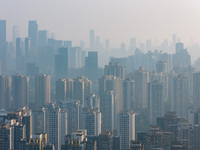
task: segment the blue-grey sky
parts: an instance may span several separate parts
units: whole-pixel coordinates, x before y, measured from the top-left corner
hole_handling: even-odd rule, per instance
[[[94,28],[96,35],[100,36],[102,41],[107,38],[111,40],[113,44],[119,45],[122,41],[128,43],[131,37],[136,37],[143,41],[150,38],[154,39],[157,38],[160,42],[165,38],[170,39],[172,34],[174,33],[181,37],[183,42],[188,42],[192,39],[200,43],[200,0],[0,0],[0,19],[6,19],[8,32],[7,31],[8,40],[12,40],[12,25],[19,25],[20,29],[20,35],[24,37],[27,36],[28,20],[37,20],[40,30],[45,29],[56,33],[56,39],[71,40],[76,44],[78,44],[80,40],[88,41],[89,37],[89,30]],[[88,45],[87,41],[86,45]]]

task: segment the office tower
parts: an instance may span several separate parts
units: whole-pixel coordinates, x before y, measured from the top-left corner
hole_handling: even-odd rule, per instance
[[[163,61],[158,61],[156,64],[156,70],[158,73],[162,73],[161,72],[165,74],[166,72],[167,74],[167,63]]]
[[[103,93],[100,100],[100,111],[102,115],[102,126],[101,124],[102,128],[101,129],[103,132],[107,130],[116,130],[115,126],[116,114],[116,107],[115,96],[113,91],[109,91],[104,93]]]
[[[98,52],[94,52],[90,51],[89,53],[88,51],[88,57],[85,58],[85,72],[88,78],[92,80],[96,80],[98,77]]]
[[[0,123],[0,149],[4,150],[8,150],[9,148],[9,124],[4,123]]]
[[[72,47],[72,41],[64,41],[63,46],[69,48],[67,47]]]
[[[82,67],[81,60],[81,48],[79,47],[70,47],[68,48],[69,54],[69,58],[68,56],[69,61],[67,62],[69,62],[68,67],[71,68],[75,69],[80,68]]]
[[[36,21],[32,20],[33,21],[29,21],[28,28],[28,37],[30,38],[31,42],[31,50],[36,57],[37,52],[38,40],[38,25]]]
[[[131,38],[130,41],[130,46],[129,50],[131,53],[133,55],[136,48],[137,48],[136,43],[136,38]]]
[[[16,38],[18,38],[20,34],[20,30],[18,26],[19,25],[14,25],[12,31],[12,42],[15,43],[16,42]]]
[[[39,48],[43,48],[47,46],[47,30],[39,30],[38,33],[38,46]]]
[[[134,80],[133,80],[129,78],[125,80],[123,80],[123,110],[129,111],[134,110],[135,106],[135,84]]]
[[[115,63],[117,64],[113,65],[112,64],[110,61],[109,65],[105,65],[104,70],[104,74],[105,76],[112,75],[118,77],[122,78],[120,79],[125,79],[125,67],[121,66],[120,67],[120,63]]]
[[[46,108],[44,110],[44,118],[45,122],[44,129],[48,136],[47,137],[47,142],[53,144],[55,146],[55,150],[61,150],[61,145],[65,144],[64,143],[64,140],[65,136],[67,133],[67,113],[63,110],[60,108],[58,108],[55,104],[51,104]]]
[[[7,63],[7,54],[6,39],[6,20],[0,20],[0,58],[2,69],[2,73],[5,73],[7,64],[6,61]]]
[[[62,100],[61,105],[65,110],[66,108],[67,116],[67,133],[70,134],[73,132],[77,131],[79,129],[80,119],[79,120],[80,116],[80,101],[76,101],[70,100],[71,101],[67,100],[69,101],[63,101]]]
[[[151,40],[146,40],[146,51],[148,51],[152,50],[152,44]]]
[[[95,46],[95,31],[94,30],[90,30],[90,50],[94,50]]]
[[[187,49],[184,49],[183,44],[184,43],[176,43],[176,52],[177,53],[173,54],[173,66],[178,66],[176,65],[180,64],[187,67],[191,65],[191,57],[188,52]]]
[[[22,42],[21,38],[17,38],[16,41],[16,70],[18,73],[22,73],[24,70],[24,59],[22,46]]]
[[[97,145],[97,149],[112,150],[121,150],[120,139],[120,137],[116,136],[115,137],[113,131],[105,131],[103,132],[98,136]]]
[[[35,90],[36,106],[38,107],[42,107],[48,104],[49,102],[50,104],[50,76],[45,74],[40,74],[42,75],[37,75],[35,78]]]
[[[85,42],[81,40],[80,42],[80,46],[81,50],[84,50],[85,48]]]
[[[198,125],[194,125],[194,132],[192,133],[194,133],[193,137],[194,136],[193,146],[193,150],[198,150],[200,147],[200,141],[199,143],[200,137],[200,126]]]
[[[68,78],[66,80],[66,99],[72,99],[73,97],[73,83],[74,81],[72,79]]]
[[[174,88],[173,86],[174,93],[174,97],[172,103],[171,102],[172,111],[176,111],[177,112],[177,116],[179,117],[183,117],[187,116],[188,109],[189,105],[189,101],[188,86],[188,80],[187,78],[180,75],[178,77],[174,78]]]
[[[6,76],[0,76],[0,106],[1,110],[3,108],[7,111],[11,109],[11,78]]]
[[[98,109],[92,109],[94,108],[88,109],[86,108],[83,112],[83,129],[87,130],[87,135],[96,136],[98,136],[101,132],[101,112],[98,111]]]
[[[196,73],[194,73],[193,76],[193,102],[194,100],[193,104],[194,102],[194,107],[199,108],[200,106],[200,85],[199,87],[200,83],[200,72]]]
[[[31,54],[31,42],[30,38],[26,37],[28,38],[25,38],[25,61],[26,63],[30,63],[32,61]]]
[[[83,77],[85,76],[80,76],[82,77],[79,77],[75,79],[74,78],[73,87],[73,98],[76,100],[80,100],[80,104],[83,108],[85,104],[85,99],[89,96],[91,95],[92,89],[92,81],[91,81],[87,78]]]
[[[135,115],[131,110],[130,112],[124,111],[125,112],[120,112],[118,115],[118,122],[119,120],[118,124],[119,128],[118,126],[118,135],[120,136],[121,140],[121,150],[125,150],[130,149],[130,142],[133,140],[135,140]]]
[[[33,137],[35,135],[39,134],[44,133],[44,111],[40,108],[41,109],[31,110],[30,113],[30,136]]]
[[[66,90],[67,92],[66,83],[66,79],[60,79],[56,81],[56,101],[59,102],[61,100],[66,100]]]
[[[149,72],[145,71],[143,67],[142,66],[139,70],[135,71],[133,75],[133,79],[135,82],[135,101],[136,111],[140,110],[144,108],[147,108],[148,104],[148,97],[147,99],[148,90],[149,74]]]
[[[181,52],[184,48],[184,44],[182,43],[176,43],[176,53],[177,53]]]
[[[29,105],[29,77],[18,74],[18,75],[13,76],[12,79],[12,95],[13,99],[14,109],[18,109],[23,107],[26,106],[28,107]]]
[[[107,40],[105,40],[105,50],[108,51],[110,50],[110,42],[107,38]]]
[[[167,71],[168,73],[172,71],[173,69],[173,68],[172,64],[173,66],[172,61],[172,55],[170,54],[165,53],[160,55],[160,60],[166,62],[167,64]]]
[[[55,75],[56,79],[64,78],[66,77],[68,73],[69,57],[69,49],[67,48],[60,48],[58,54],[59,55],[55,55]]]
[[[123,97],[122,92],[123,92],[122,89],[122,81],[121,79],[114,76],[103,76],[103,77],[99,79],[99,90],[100,100],[103,93],[104,94],[106,92],[110,91],[114,91],[114,95],[116,95],[116,112],[119,113],[122,109],[123,105],[122,107],[122,95]]]
[[[154,81],[149,83],[148,84],[148,95],[149,113],[150,123],[151,125],[155,125],[156,123],[156,118],[159,117],[163,116],[164,114],[164,87],[162,82]]]

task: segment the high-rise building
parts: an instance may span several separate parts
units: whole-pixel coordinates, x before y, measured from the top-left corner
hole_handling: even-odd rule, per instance
[[[80,120],[79,122],[80,118],[79,120],[80,116],[80,101],[75,101],[72,100],[68,101],[61,101],[61,105],[65,110],[66,108],[67,116],[67,133],[70,134],[73,132],[77,131],[79,128]]]
[[[38,107],[42,107],[48,104],[49,102],[50,104],[50,76],[45,74],[40,74],[42,75],[37,75],[35,78],[35,90],[36,106]]]
[[[18,74],[18,75],[13,76],[12,79],[12,93],[14,108],[16,109],[21,108],[25,106],[29,106],[29,77]]]
[[[89,96],[91,95],[92,89],[92,81],[91,81],[87,78],[86,78],[83,76],[76,78],[73,83],[73,98],[77,100],[80,100],[80,104],[83,108],[85,104],[85,99]]]
[[[31,42],[30,38],[26,37],[28,38],[25,38],[25,63],[31,63],[29,62],[33,61],[31,55]]]
[[[130,111],[135,109],[135,83],[133,79],[132,81],[129,77],[129,79],[123,80],[123,110]]]
[[[41,48],[45,48],[43,47],[47,46],[47,31],[45,30],[39,30],[38,33],[38,47]]]
[[[94,30],[90,30],[90,50],[94,50],[95,46],[95,31]]]
[[[101,111],[100,113],[98,109],[92,109],[94,108],[88,109],[86,107],[86,110],[84,110],[83,115],[83,129],[86,129],[87,131],[87,135],[89,135],[98,136],[101,132]]]
[[[40,107],[39,109],[33,110],[30,111],[30,136],[33,137],[34,135],[38,135],[39,134],[44,133],[44,112]]]
[[[90,51],[89,53],[88,51],[88,57],[85,58],[85,68],[86,74],[89,79],[93,80],[97,79],[98,75],[98,52],[94,52]]]
[[[9,132],[9,124],[4,123],[0,123],[0,149],[4,150],[8,150],[9,148],[9,135],[10,137]]]
[[[59,55],[55,55],[55,75],[56,79],[65,78],[66,78],[68,74],[69,62],[69,49],[67,48],[60,48],[58,54]]]
[[[156,125],[156,118],[159,117],[163,116],[164,114],[164,87],[162,82],[155,81],[148,83],[148,104],[149,112],[150,124],[152,125]]]
[[[100,101],[100,109],[102,116],[102,122],[101,129],[103,132],[107,130],[116,130],[115,128],[116,112],[116,101],[115,96],[113,91],[109,91],[102,94]]]
[[[2,73],[5,73],[6,69],[7,62],[6,64],[7,58],[7,54],[6,39],[6,20],[0,20],[0,59],[2,66],[1,64],[2,68]]]
[[[112,150],[121,150],[120,141],[120,137],[116,136],[115,137],[113,131],[105,131],[103,132],[98,136],[97,145],[97,149]]]
[[[68,78],[66,80],[66,98],[68,99],[72,99],[73,97],[73,83],[74,81],[72,79]]]
[[[59,102],[61,100],[66,100],[66,90],[67,92],[66,83],[66,79],[60,79],[56,81],[56,101]]]
[[[158,61],[156,64],[156,70],[158,73],[162,73],[161,72],[165,74],[166,72],[167,74],[167,63],[163,61]]]
[[[20,31],[18,25],[14,25],[12,31],[12,42],[15,43],[16,42],[16,38],[18,38],[20,33]]]
[[[104,75],[107,76],[112,75],[118,77],[122,78],[120,79],[125,79],[125,67],[121,66],[120,67],[120,63],[115,63],[117,64],[113,65],[112,64],[110,61],[109,65],[105,65],[104,70]]]
[[[118,127],[119,125],[118,130],[118,136],[120,136],[121,140],[121,150],[125,150],[130,149],[130,142],[133,140],[135,140],[135,115],[132,111],[128,112],[124,111],[125,112],[120,112],[118,115],[119,118]]]
[[[133,78],[135,82],[135,106],[137,107],[135,111],[140,110],[143,108],[147,108],[148,104],[148,99],[147,95],[148,91],[149,73],[150,72],[145,71],[143,67],[140,68],[140,69],[134,72],[133,77]]]
[[[1,110],[2,108],[6,110],[10,110],[12,105],[11,104],[11,78],[6,76],[1,76],[0,74],[0,106]]]
[[[65,135],[67,135],[67,113],[63,110],[59,108],[54,104],[50,104],[47,108],[44,109],[44,118],[45,122],[44,129],[48,136],[47,137],[47,141],[55,146],[55,150],[61,150],[61,145],[65,144],[64,143]]]
[[[38,40],[38,25],[36,21],[35,20],[31,20],[30,22],[29,20],[28,29],[28,37],[30,38],[31,42],[31,50],[36,57],[37,52]]]
[[[24,59],[22,46],[23,42],[21,39],[22,38],[17,38],[16,41],[16,70],[18,73],[22,73],[24,70],[24,62],[25,64]]]
[[[199,108],[200,106],[200,85],[199,87],[200,83],[200,72],[196,73],[194,73],[193,76],[193,95],[194,107]]]
[[[122,99],[123,96],[122,91],[123,93],[122,88],[122,81],[121,79],[114,76],[103,76],[103,77],[99,79],[99,90],[100,100],[103,93],[104,94],[105,92],[112,91],[114,92],[114,95],[116,95],[116,112],[118,113],[122,110],[123,106]]]
[[[172,111],[176,111],[177,112],[177,116],[180,117],[185,117],[187,114],[189,106],[189,99],[188,82],[188,78],[184,77],[180,75],[178,77],[174,78],[174,84],[173,89],[174,93],[173,102],[172,100],[171,105]]]

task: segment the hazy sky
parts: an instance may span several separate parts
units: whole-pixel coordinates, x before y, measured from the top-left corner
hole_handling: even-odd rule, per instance
[[[143,41],[150,38],[153,39],[157,38],[160,42],[165,38],[171,39],[171,35],[175,33],[181,38],[183,42],[188,42],[192,39],[200,43],[200,0],[0,0],[0,19],[4,19],[7,20],[7,30],[8,40],[11,40],[12,25],[19,25],[20,29],[20,35],[23,37],[27,36],[28,20],[37,20],[40,30],[45,29],[56,33],[56,39],[68,40],[72,40],[75,44],[79,44],[80,39],[87,41],[86,45],[88,45],[89,35],[89,30],[94,28],[96,35],[100,36],[102,41],[108,38],[113,42],[111,43],[118,45],[122,42],[128,43],[131,37],[136,37]]]

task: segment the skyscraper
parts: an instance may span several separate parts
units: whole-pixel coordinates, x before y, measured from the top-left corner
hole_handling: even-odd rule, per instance
[[[136,102],[135,104],[136,108],[137,106],[136,111],[141,109],[143,108],[147,108],[148,104],[148,100],[147,96],[148,90],[149,74],[149,72],[144,70],[144,69],[142,66],[140,69],[134,72],[133,77],[133,78],[135,82],[135,99],[136,97],[135,102]]]
[[[159,117],[163,116],[164,114],[164,87],[162,82],[154,81],[149,83],[148,84],[148,98],[149,112],[150,124],[152,125],[156,125],[156,118]]]
[[[6,20],[0,20],[0,59],[2,66],[1,64],[2,68],[2,73],[5,73],[6,69],[7,54],[6,39]]]
[[[196,73],[194,73],[193,76],[193,95],[194,107],[199,108],[200,106],[200,85],[199,87],[200,83],[200,72]]]
[[[122,81],[121,79],[111,75],[109,76],[104,76],[101,78],[99,78],[99,90],[100,100],[101,98],[101,97],[105,92],[112,91],[114,92],[114,95],[116,95],[116,112],[119,113],[122,109],[123,108],[122,101],[123,94],[121,93],[123,92],[122,89]]]
[[[121,150],[125,150],[130,149],[130,142],[133,140],[135,140],[135,114],[131,111],[132,112],[128,112],[124,111],[126,112],[120,112],[118,115],[119,122],[118,123],[118,136],[120,136],[121,140]]]
[[[63,110],[58,107],[54,104],[49,104],[49,106],[44,109],[44,118],[45,122],[44,129],[48,136],[47,137],[47,141],[55,146],[55,150],[61,150],[61,145],[64,144],[65,135],[67,135],[67,113]]]
[[[87,109],[87,107],[85,111],[84,109],[83,116],[83,129],[86,129],[87,131],[87,135],[89,135],[98,136],[101,132],[101,112],[98,111],[98,109]]]
[[[6,76],[1,76],[0,74],[0,108],[5,108],[3,109],[7,110],[11,109],[11,78]]]
[[[18,74],[18,75],[13,76],[12,79],[12,94],[13,98],[14,108],[17,109],[21,108],[25,106],[29,106],[29,77]]]
[[[90,50],[94,50],[95,46],[95,31],[94,30],[90,30]]]
[[[123,80],[123,110],[129,111],[134,110],[135,110],[135,83],[133,79],[132,81],[129,77],[129,79]]]
[[[104,74],[105,76],[112,75],[118,77],[122,78],[120,79],[125,79],[125,67],[121,66],[120,67],[120,63],[117,63],[114,65],[113,66],[111,61],[109,64],[110,65],[105,65],[104,70]]]
[[[50,104],[50,76],[45,74],[40,74],[42,75],[37,75],[35,78],[35,93],[36,103],[37,107],[42,107],[48,104],[49,102]]]
[[[21,38],[17,38],[16,41],[16,69],[18,73],[22,73],[24,70],[24,59],[22,46],[22,42]]]
[[[116,130],[115,126],[116,116],[117,118],[116,113],[117,115],[116,111],[116,107],[115,96],[113,91],[107,91],[109,92],[105,92],[101,97],[100,102],[100,109],[102,116],[102,130],[103,132],[107,130]]]
[[[28,31],[28,37],[30,38],[31,42],[31,52],[32,50],[34,55],[35,53],[35,57],[37,53],[38,39],[38,25],[36,21],[35,20],[31,20],[30,22],[29,20]]]
[[[66,100],[66,90],[67,92],[66,83],[66,79],[60,79],[56,81],[56,101],[59,102],[61,100]]]
[[[88,52],[88,57],[85,58],[85,68],[86,74],[89,79],[93,80],[97,79],[98,75],[98,52],[95,52],[92,51]]]
[[[76,78],[73,83],[73,98],[76,100],[80,100],[80,103],[83,108],[85,104],[85,100],[89,95],[90,97],[90,95],[92,91],[92,83],[89,79],[84,77],[85,76],[81,76],[81,77]]]

